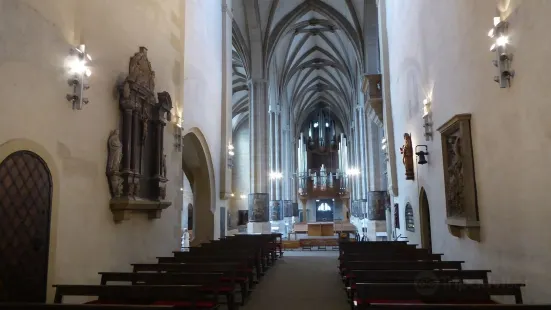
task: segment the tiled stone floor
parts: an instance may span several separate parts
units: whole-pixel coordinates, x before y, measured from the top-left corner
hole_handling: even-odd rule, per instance
[[[239,309],[246,310],[310,310],[341,310],[349,309],[342,283],[337,270],[337,261],[338,251],[286,251],[283,258],[279,259],[274,267],[268,271],[261,283],[257,285],[246,305]]]

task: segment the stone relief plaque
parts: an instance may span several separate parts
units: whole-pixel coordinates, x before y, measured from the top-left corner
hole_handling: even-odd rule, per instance
[[[269,222],[269,195],[266,193],[254,193],[249,195],[249,222]]]
[[[447,222],[451,234],[457,237],[461,237],[461,231],[464,230],[471,239],[479,241],[479,220],[473,154],[471,136],[471,114],[459,114],[452,118],[438,129],[441,135],[444,171]]]
[[[387,202],[387,191],[369,191],[368,194],[368,219],[378,221],[386,221],[386,214],[385,210]]]

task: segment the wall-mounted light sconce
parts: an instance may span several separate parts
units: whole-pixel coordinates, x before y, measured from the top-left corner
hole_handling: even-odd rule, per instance
[[[428,163],[426,159],[426,156],[429,155],[428,148],[428,146],[426,145],[418,145],[415,147],[416,153],[415,153],[418,157],[418,164],[423,165]],[[419,149],[420,147],[424,147],[425,149],[425,151],[417,151],[418,147]]]
[[[388,161],[389,161],[388,147],[388,143],[386,138],[384,136],[381,141],[381,148],[384,154],[385,158],[385,162]]]
[[[247,197],[247,195],[243,194],[241,194],[240,197],[242,199],[246,199]]]
[[[494,27],[489,31],[488,35],[494,41],[490,49],[491,52],[495,52],[496,59],[492,61],[494,65],[498,70],[498,75],[494,77],[494,81],[500,84],[500,88],[505,88],[510,87],[510,81],[513,76],[514,78],[514,72],[511,68],[512,54],[508,52],[508,45],[509,41],[508,32],[508,22],[501,20],[501,17],[494,17],[493,24],[494,22]]]
[[[233,193],[230,194],[231,197],[235,197],[235,194]]]
[[[431,108],[432,102],[430,98],[426,98],[423,102],[423,120],[424,134],[426,141],[430,141],[432,138],[432,110]]]
[[[69,76],[71,76],[68,81],[69,86],[73,87],[73,94],[66,94],[66,99],[72,103],[74,109],[81,110],[83,105],[89,103],[88,99],[83,97],[85,90],[89,89],[89,86],[86,82],[92,73],[88,65],[88,64],[92,59],[90,55],[86,53],[86,48],[83,43],[79,46],[71,49],[66,60],[66,64]]]
[[[175,117],[174,130],[174,145],[175,149],[179,152],[181,152],[183,147],[183,139],[182,134],[183,130],[179,115]]]
[[[227,149],[228,151],[228,166],[231,170],[232,169],[234,164],[233,163],[233,158],[235,154],[234,151],[234,147],[232,143],[230,142],[228,145]]]

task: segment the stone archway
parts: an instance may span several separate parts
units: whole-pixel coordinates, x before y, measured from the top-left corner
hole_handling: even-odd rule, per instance
[[[421,188],[419,199],[419,205],[421,233],[421,239],[422,247],[427,249],[432,250],[431,224],[430,217],[430,211],[429,204],[425,189]]]
[[[182,166],[185,174],[190,182],[193,193],[193,235],[189,245],[194,246],[208,241],[214,238],[214,218],[216,198],[215,191],[215,187],[214,170],[210,153],[205,137],[198,128],[192,128],[189,132],[185,134],[183,139]]]

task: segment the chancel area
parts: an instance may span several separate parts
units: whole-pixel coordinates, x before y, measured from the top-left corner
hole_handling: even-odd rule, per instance
[[[548,309],[551,302],[551,240],[549,196],[551,141],[549,70],[551,0],[0,0],[0,310],[154,310],[161,308],[239,310],[304,309]]]

